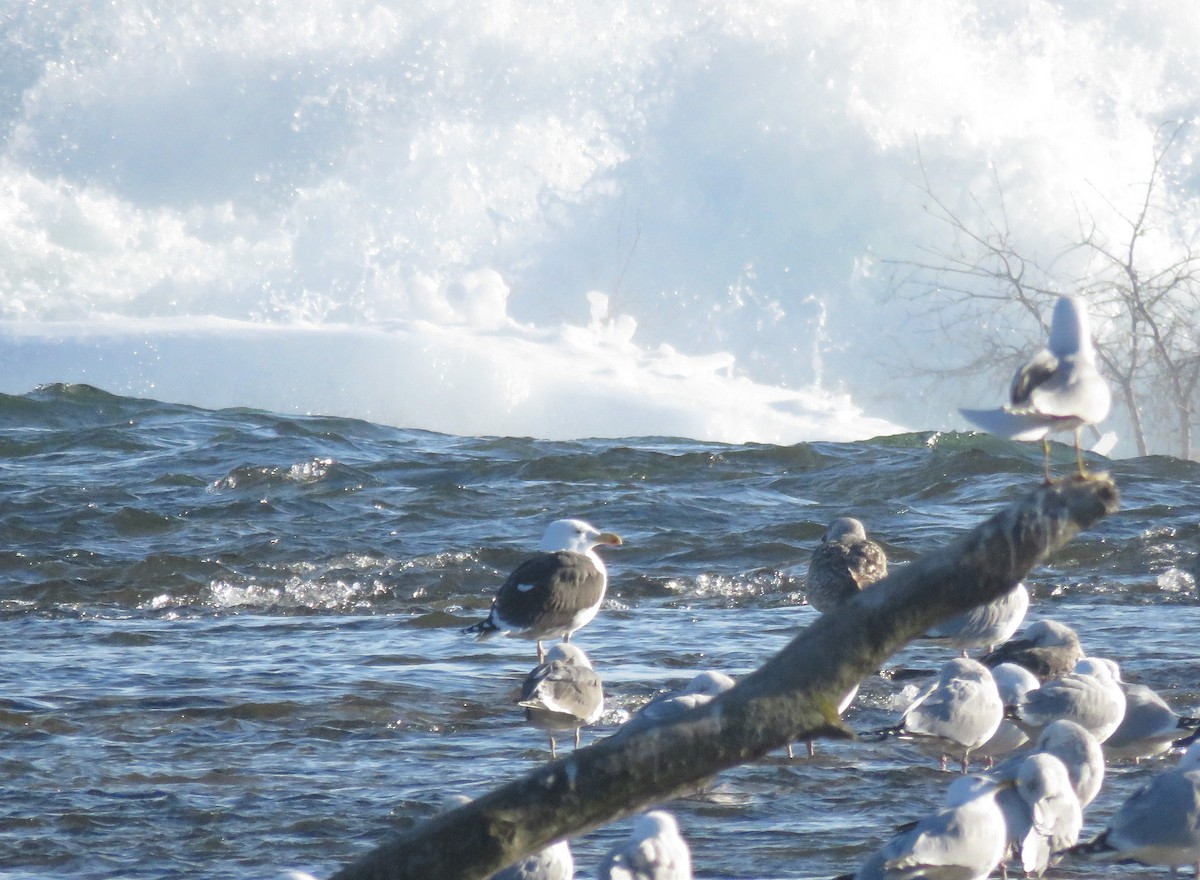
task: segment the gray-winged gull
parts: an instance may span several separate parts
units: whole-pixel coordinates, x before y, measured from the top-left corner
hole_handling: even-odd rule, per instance
[[[1024,694],[1040,686],[1039,680],[1028,670],[1016,664],[1010,663],[1003,663],[991,669],[992,675],[1003,703],[1007,710],[1015,706]],[[987,763],[1005,756],[1030,741],[1028,735],[1010,719],[1004,718],[991,738],[984,744],[975,750],[974,756],[984,758]]]
[[[981,658],[981,662],[990,667],[1009,662],[1023,666],[1042,679],[1053,678],[1073,671],[1076,664],[1084,655],[1078,636],[1072,628],[1057,621],[1046,619],[1036,621],[1028,626],[1020,637],[1011,639]]]
[[[958,880],[985,880],[1003,859],[1007,843],[1003,813],[996,802],[996,793],[1014,784],[1010,781],[999,782],[974,776],[966,776],[956,780],[948,787],[942,808],[918,821],[914,826],[896,835],[865,861],[853,876],[854,880],[896,880],[919,877],[954,878]]]
[[[1073,788],[1082,807],[1087,807],[1100,792],[1105,774],[1105,764],[1101,747],[1093,735],[1076,723],[1065,719],[1053,722],[1042,730],[1035,744],[1034,751],[1053,755],[1061,760],[1066,767]]]
[[[1058,860],[1055,855],[1078,842],[1083,819],[1079,800],[1072,787],[1067,769],[1061,760],[1047,753],[1034,753],[1022,759],[1017,769],[1015,788],[1002,791],[997,795],[997,802],[1004,815],[1012,855],[1020,864],[1026,876],[1041,876],[1050,865]]]
[[[518,703],[525,709],[526,721],[549,733],[551,757],[556,757],[555,731],[574,730],[575,748],[579,747],[581,727],[596,722],[603,712],[603,687],[585,652],[575,644],[555,644],[546,652],[545,660],[526,676]]]
[[[630,836],[610,850],[598,872],[599,880],[692,880],[690,849],[681,835],[675,817],[664,811],[656,810],[644,814],[635,819]]]
[[[582,520],[564,519],[550,523],[543,537],[537,554],[521,563],[509,576],[499,589],[487,618],[462,632],[475,634],[482,639],[500,633],[536,640],[539,663],[544,659],[543,640],[560,636],[566,641],[576,631],[594,618],[604,598],[607,585],[607,569],[593,549],[600,545],[621,545],[622,539],[613,533],[602,532]]]
[[[886,555],[880,545],[867,538],[865,528],[860,520],[849,517],[841,517],[831,522],[810,559],[805,594],[809,604],[823,614],[887,575]]]
[[[1020,628],[1029,606],[1030,599],[1028,591],[1023,583],[1018,583],[1014,588],[991,602],[976,607],[946,620],[927,631],[926,637],[948,644],[961,652],[965,658],[969,649],[980,648],[990,651],[997,645],[1006,641]]]
[[[1157,692],[1143,684],[1127,683],[1120,679],[1118,670],[1118,683],[1125,695],[1126,704],[1124,716],[1119,726],[1104,742],[1103,749],[1108,758],[1138,760],[1160,754],[1168,750],[1180,739],[1200,727],[1200,718],[1182,716],[1175,712]]]
[[[1102,744],[1117,728],[1123,719],[1125,708],[1125,696],[1107,664],[1080,660],[1076,671],[1045,682],[1040,687],[1025,694],[1015,708],[1015,721],[1027,731],[1039,731],[1052,721],[1062,719],[1076,721]]]
[[[942,768],[945,769],[948,754],[960,760],[963,773],[967,772],[970,754],[992,737],[1003,719],[1004,707],[990,671],[979,662],[965,658],[956,658],[943,666],[934,684],[921,693],[905,711],[898,724],[886,730],[885,734],[910,739],[928,751],[940,755]]]
[[[735,682],[729,675],[715,671],[705,671],[696,675],[681,689],[660,694],[651,699],[626,721],[614,735],[627,734],[672,722],[698,706],[706,704],[719,694],[733,687]]]
[[[1105,859],[1131,859],[1149,865],[1167,865],[1174,876],[1180,866],[1194,865],[1200,877],[1200,742],[1190,747],[1177,766],[1161,773],[1126,799],[1111,818],[1107,828],[1093,840],[1069,850],[1072,854]]]
[[[1074,431],[1079,474],[1085,473],[1079,442],[1079,427],[1100,423],[1108,414],[1111,404],[1111,391],[1097,367],[1090,333],[1088,313],[1082,299],[1065,296],[1055,302],[1047,346],[1016,371],[1010,387],[1010,403],[998,409],[959,409],[963,416],[990,433],[1015,440],[1043,441],[1045,480],[1050,482],[1048,434],[1056,432]]]

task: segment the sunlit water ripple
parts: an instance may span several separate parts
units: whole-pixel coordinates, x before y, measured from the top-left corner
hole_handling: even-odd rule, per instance
[[[626,546],[607,553],[613,582],[604,612],[578,636],[606,682],[607,712],[584,742],[608,733],[652,693],[709,667],[745,674],[785,644],[815,612],[802,604],[804,562],[830,518],[850,511],[864,520],[899,565],[942,543],[1038,482],[1041,450],[976,436],[914,434],[855,444],[728,446],[651,438],[574,442],[448,437],[337,419],[284,417],[248,410],[208,411],[117,397],[75,385],[0,399],[2,638],[0,862],[3,877],[268,877],[284,866],[326,873],[437,810],[446,790],[476,794],[547,759],[544,737],[522,724],[511,691],[533,664],[532,645],[518,640],[470,641],[458,628],[482,616],[500,579],[534,546],[548,520],[574,514],[625,536]],[[1153,457],[1107,464],[1123,491],[1123,511],[1074,542],[1030,578],[1036,613],[1072,622],[1092,653],[1111,656],[1187,714],[1200,709],[1196,560],[1200,545],[1200,468],[1187,462]],[[918,816],[939,800],[948,778],[915,749],[864,742],[827,742],[814,760],[779,755],[726,773],[712,795],[673,802],[701,877],[828,877],[853,869],[897,821]],[[866,731],[895,717],[913,688],[872,677],[847,718]],[[1097,830],[1122,798],[1163,763],[1110,766],[1110,783],[1086,815],[1088,833]],[[592,876],[599,856],[627,827],[618,822],[575,841],[580,876]],[[948,658],[947,651],[918,643],[893,660],[896,665],[932,668]],[[1125,876],[1127,868],[1067,865],[1055,877]],[[1071,451],[1056,447],[1055,468],[1071,467]]]

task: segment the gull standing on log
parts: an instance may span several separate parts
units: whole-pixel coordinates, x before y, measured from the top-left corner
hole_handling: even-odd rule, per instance
[[[960,409],[961,414],[987,432],[1010,439],[1024,441],[1041,440],[1043,444],[1045,480],[1050,483],[1048,434],[1074,430],[1078,469],[1082,476],[1085,472],[1079,440],[1079,429],[1084,425],[1096,425],[1107,416],[1111,405],[1111,391],[1096,365],[1086,308],[1081,298],[1064,296],[1058,299],[1054,308],[1047,345],[1018,370],[1012,380],[1009,405],[995,409]]]
[[[868,539],[862,522],[852,517],[841,517],[831,522],[821,540],[821,544],[813,551],[809,564],[806,591],[807,602],[819,612],[828,611],[887,575],[887,560],[883,549],[876,543]]]
[[[551,523],[544,535],[537,554],[520,564],[509,576],[499,590],[486,619],[461,631],[476,634],[481,639],[503,632],[511,636],[536,639],[539,664],[545,660],[542,640],[563,636],[563,642],[569,642],[571,634],[593,619],[600,608],[607,586],[607,569],[593,548],[602,545],[620,545],[623,541],[617,534],[601,532],[589,524],[578,519],[563,519]]]

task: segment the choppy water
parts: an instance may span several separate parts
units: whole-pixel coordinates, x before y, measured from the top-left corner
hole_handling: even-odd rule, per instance
[[[337,419],[283,417],[247,410],[207,411],[119,397],[72,385],[0,399],[0,761],[0,871],[4,877],[266,877],[287,866],[325,874],[436,810],[447,789],[473,794],[528,770],[547,757],[543,735],[522,725],[510,692],[534,663],[531,643],[515,640],[470,641],[458,629],[481,616],[501,578],[534,546],[548,520],[572,514],[624,535],[627,545],[607,553],[612,579],[606,610],[575,639],[591,654],[610,695],[604,720],[585,740],[607,733],[651,693],[708,667],[744,674],[786,643],[815,612],[802,604],[801,566],[829,519],[850,511],[863,518],[897,563],[909,560],[1027,491],[1040,477],[1040,450],[975,436],[917,434],[853,444],[727,446],[661,439],[573,442],[447,437]],[[1200,466],[1167,458],[1115,461],[1110,467],[1123,492],[1123,511],[1059,553],[1031,579],[1036,613],[1076,625],[1091,652],[1120,660],[1127,675],[1157,687],[1179,711],[1200,709],[1196,561],[1200,545]],[[927,757],[900,745],[821,743],[816,760],[776,757],[727,773],[714,796],[671,804],[693,848],[697,877],[826,877],[853,869],[896,821],[917,816],[939,800],[947,779]],[[847,718],[860,730],[891,720],[912,692],[879,677],[868,681]],[[1095,831],[1122,798],[1162,763],[1112,766],[1106,789],[1087,812],[1087,832]],[[628,826],[620,822],[575,842],[580,876],[593,876],[597,858]],[[896,664],[934,667],[948,657],[942,649],[916,644]],[[1058,877],[1126,876],[1127,868],[1058,868]],[[1059,446],[1055,466],[1069,468],[1070,451]]]

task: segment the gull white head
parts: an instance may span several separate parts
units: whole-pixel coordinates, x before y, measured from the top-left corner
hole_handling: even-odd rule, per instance
[[[865,527],[860,520],[850,517],[842,517],[831,522],[822,538],[823,542],[833,542],[849,536],[861,539],[866,539]]]
[[[543,552],[570,551],[586,554],[594,547],[601,544],[620,545],[623,541],[617,534],[602,532],[584,521],[576,519],[561,519],[553,522],[548,526],[538,547]]]
[[[570,666],[592,669],[592,664],[584,651],[576,645],[569,643],[560,643],[554,645],[546,651],[545,664],[559,661]]]
[[[1036,676],[1031,672],[1018,664],[1006,662],[998,665],[990,670],[1005,705],[1014,705],[1026,693],[1039,687],[1040,683]]]
[[[715,696],[733,687],[735,683],[731,677],[716,671],[706,671],[696,675],[684,689],[681,693],[711,696]]]
[[[1013,780],[999,780],[980,775],[971,774],[957,777],[947,788],[943,797],[943,806],[951,808],[960,807],[978,798],[992,796],[1002,789],[1014,786]]]
[[[1076,662],[1074,669],[1076,673],[1090,675],[1101,680],[1118,682],[1122,680],[1118,664],[1112,659],[1096,657],[1084,657]]]
[[[644,814],[636,819],[632,829],[631,838],[641,840],[663,836],[679,837],[680,833],[676,820],[670,813],[655,810]]]
[[[955,680],[984,682],[992,679],[992,674],[990,670],[977,661],[966,658],[955,658],[944,665],[939,672],[938,680],[942,685],[946,685]]]

